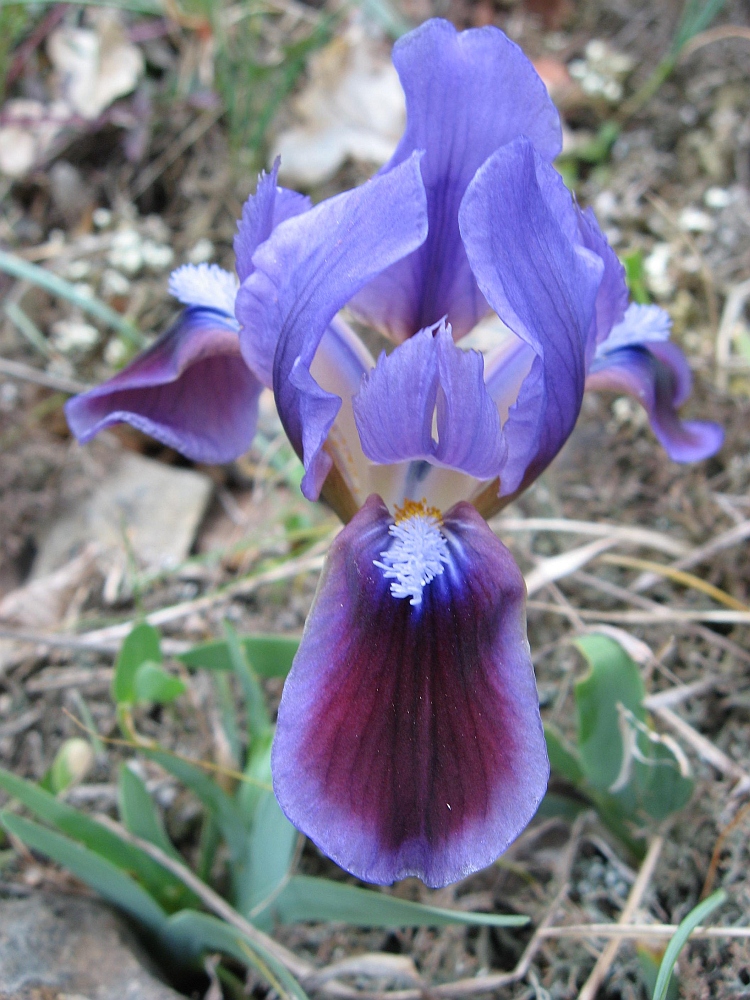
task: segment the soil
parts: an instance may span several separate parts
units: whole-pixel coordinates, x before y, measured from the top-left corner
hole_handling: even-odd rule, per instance
[[[652,298],[673,314],[675,338],[689,355],[696,383],[685,415],[721,422],[727,439],[719,455],[691,467],[669,463],[634,404],[594,395],[587,397],[576,431],[549,471],[502,516],[558,518],[652,529],[693,549],[750,520],[750,306],[742,314],[727,366],[717,367],[717,329],[731,293],[750,277],[750,85],[747,36],[705,41],[681,60],[660,91],[627,115],[628,104],[672,42],[682,5],[641,0],[403,0],[399,11],[413,23],[438,13],[462,27],[495,23],[552,73],[584,59],[597,39],[633,62],[621,97],[611,102],[568,78],[558,96],[568,131],[566,163],[577,174],[576,193],[582,205],[593,205],[619,255],[641,253]],[[174,33],[150,45],[156,101],[139,160],[128,159],[117,125],[104,123],[75,138],[52,160],[6,188],[0,212],[0,239],[8,250],[88,285],[151,336],[165,327],[175,309],[165,290],[168,269],[195,256],[201,242],[210,259],[231,269],[234,226],[254,177],[233,151],[225,120],[218,117],[135,198],[146,167],[166,152],[200,111],[181,98],[167,106],[168,84],[185,57],[183,35]],[[271,412],[251,453],[229,467],[202,469],[215,483],[214,500],[187,564],[162,574],[139,572],[108,591],[101,566],[80,583],[58,631],[81,633],[211,592],[265,562],[297,553],[296,528],[319,538],[336,526],[334,514],[301,500],[292,457]],[[127,428],[83,449],[72,442],[61,411],[66,393],[6,374],[0,371],[0,598],[27,582],[45,533],[66,508],[90,494],[111,449],[129,449],[174,466],[186,460]],[[617,921],[640,864],[592,813],[573,821],[561,816],[538,819],[495,866],[437,893],[410,879],[387,891],[439,905],[529,914],[536,927],[565,883],[568,892],[552,914],[555,924]],[[664,923],[678,923],[698,901],[708,879],[730,895],[719,922],[746,926],[750,921],[747,793],[692,743],[685,743],[697,790],[689,804],[663,830],[663,848],[637,913]],[[120,734],[109,690],[112,655],[102,652],[6,641],[0,652],[0,764],[27,778],[41,779],[63,741],[76,735],[83,701],[103,739]],[[672,621],[620,624],[655,654],[645,674],[650,693],[716,676],[715,685],[676,707],[682,719],[746,773],[750,773],[750,657],[747,626]],[[585,669],[569,641],[587,613],[616,625],[621,612],[643,610],[643,599],[677,611],[720,607],[695,588],[663,577],[639,598],[629,588],[639,571],[595,561],[531,596],[528,626],[544,716],[569,733],[574,725],[571,681]],[[428,984],[514,969],[532,932],[457,928],[389,932],[313,923],[277,929],[279,940],[319,965],[367,950],[410,956]],[[65,350],[59,322],[88,322],[68,304],[2,275],[0,291],[29,315],[49,346],[40,354],[6,316],[0,325],[0,356],[56,378],[90,384],[110,374],[123,355],[122,341],[102,327],[89,350]],[[219,634],[227,616],[239,630],[300,634],[317,582],[310,572],[177,619],[163,629],[166,637],[193,642]],[[546,940],[519,981],[490,991],[499,999],[578,997],[605,943],[573,936]],[[215,691],[206,675],[191,674],[189,697],[137,716],[139,732],[197,760],[217,756]],[[679,963],[679,989],[690,1000],[750,997],[750,942],[712,938],[691,943]],[[157,767],[143,764],[172,836],[187,859],[195,854],[199,815],[197,804]],[[750,602],[750,558],[746,539],[710,553],[690,570],[745,605]],[[116,769],[130,752],[109,744],[83,782],[68,793],[68,802],[116,816]],[[597,995],[612,1000],[646,998],[647,946],[623,942]],[[502,533],[523,569],[591,539],[583,534],[536,531]],[[3,887],[72,884],[42,859],[20,854],[2,869]],[[113,248],[124,225],[139,243],[173,250],[116,282]],[[352,881],[308,843],[299,861],[301,872]],[[579,153],[610,120],[619,125],[610,153],[592,161]],[[348,164],[313,197],[345,188],[372,168]],[[714,26],[750,26],[747,3],[727,2]],[[75,212],[61,187],[59,163],[67,164],[68,184],[87,193]],[[45,68],[38,59],[24,78],[27,89]],[[271,705],[278,704],[281,682],[266,683]],[[167,67],[155,73],[160,50]]]

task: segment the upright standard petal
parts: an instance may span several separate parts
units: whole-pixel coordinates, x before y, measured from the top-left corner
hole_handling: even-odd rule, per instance
[[[341,405],[341,397],[320,387],[309,370],[321,339],[338,310],[370,279],[423,242],[427,229],[425,196],[419,169],[419,155],[415,155],[397,168],[282,224],[254,255],[255,272],[241,285],[235,311],[242,326],[241,343],[246,361],[265,383],[270,373],[264,366],[269,356],[274,356],[272,382],[280,415],[286,432],[306,468],[301,490],[310,499],[317,499],[332,463],[323,446]]]
[[[123,370],[103,384],[69,400],[65,409],[70,428],[79,441],[86,442],[104,428],[120,422],[126,422],[194,460],[209,463],[223,463],[234,459],[247,450],[255,433],[258,397],[262,388],[241,357],[236,323],[232,317],[213,309],[191,307],[148,349]]]
[[[538,74],[520,48],[496,28],[489,27],[459,32],[445,20],[430,20],[395,44],[392,56],[406,95],[407,128],[386,172],[407,159],[414,150],[425,150],[422,171],[428,200],[429,234],[422,247],[369,284],[351,304],[361,317],[399,342],[446,316],[457,339],[469,331],[487,311],[487,304],[471,271],[459,233],[458,214],[461,199],[477,169],[496,149],[521,135],[528,136],[543,159],[550,161],[561,151],[561,132],[558,114]]]
[[[503,428],[509,451],[501,477],[501,495],[508,495],[528,484],[548,465],[571,433],[579,412],[584,388],[589,337],[593,327],[597,297],[605,267],[601,258],[578,241],[578,212],[558,173],[538,156],[528,139],[519,139],[495,153],[479,171],[466,193],[460,211],[461,232],[478,285],[503,322],[533,350],[535,356]],[[499,383],[493,390],[502,397]],[[499,382],[497,371],[492,382]]]
[[[282,699],[272,759],[275,793],[288,818],[344,868],[366,881],[384,884],[414,874],[431,886],[443,886],[492,863],[532,818],[546,789],[548,764],[525,628],[524,581],[510,554],[469,504],[458,504],[445,516],[440,528],[444,546],[445,568],[425,585],[418,604],[396,596],[379,563],[393,541],[390,514],[379,498],[373,495],[333,544]]]
[[[270,173],[261,172],[255,194],[248,198],[243,208],[234,242],[237,272],[240,282],[244,281],[253,271],[252,257],[257,247],[267,239],[275,227],[285,220],[308,210],[311,206],[310,199],[294,191],[278,187],[277,180],[280,162],[277,158]]]
[[[680,348],[669,342],[654,342],[617,348],[595,360],[587,379],[586,388],[629,394],[639,401],[648,414],[653,432],[672,460],[679,462],[699,461],[711,456],[719,450],[723,442],[723,429],[714,423],[698,421],[681,421],[676,410],[691,392],[691,373]]]
[[[583,245],[595,253],[603,261],[604,269],[596,300],[595,319],[587,347],[587,362],[591,361],[597,344],[605,340],[615,326],[621,322],[627,308],[629,295],[624,268],[600,228],[592,209],[579,213],[579,227]]]
[[[490,479],[499,474],[505,452],[498,411],[484,386],[484,359],[478,352],[460,350],[453,342],[450,327],[442,323],[426,329],[398,347],[388,356],[382,354],[374,370],[366,375],[354,402],[354,412],[364,453],[373,462],[385,464],[421,460],[457,470],[477,479]],[[433,439],[433,424],[438,437]]]

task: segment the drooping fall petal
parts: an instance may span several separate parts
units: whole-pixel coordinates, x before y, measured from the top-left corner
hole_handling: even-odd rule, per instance
[[[440,529],[445,548],[445,569],[424,586],[418,604],[393,594],[391,583],[379,564],[393,542],[388,509],[373,495],[333,544],[292,670],[284,688],[272,760],[276,796],[289,819],[340,865],[364,880],[382,884],[415,874],[431,886],[447,885],[491,863],[530,821],[546,789],[548,764],[526,634],[523,579],[511,556],[470,504],[457,504],[443,519]]]
[[[647,412],[653,432],[670,457],[676,462],[692,462],[708,458],[720,449],[724,436],[723,430],[715,423],[699,421],[682,421],[676,410],[690,392],[691,377],[689,368],[680,348],[673,344],[656,342],[647,345],[629,346],[614,350],[599,362],[595,362],[587,379],[586,388],[628,394],[637,399]]]
[[[196,461],[214,463],[230,462],[249,448],[256,427],[258,398],[262,387],[241,356],[235,318],[213,309],[192,307],[185,310],[172,327],[122,371],[101,385],[69,400],[65,409],[70,428],[81,443],[88,441],[104,428],[120,422],[126,422]]]

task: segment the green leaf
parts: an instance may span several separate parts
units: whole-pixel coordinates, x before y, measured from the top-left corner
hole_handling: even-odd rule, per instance
[[[551,770],[577,787],[584,781],[584,777],[579,757],[575,751],[564,739],[554,726],[548,724],[544,725],[544,731]]]
[[[147,703],[166,704],[173,701],[187,690],[185,683],[179,678],[169,673],[156,663],[148,661],[141,664],[136,671],[133,682],[134,700],[138,703]]]
[[[241,813],[232,800],[215,781],[197,766],[165,751],[145,747],[140,750],[147,758],[154,760],[191,790],[209,811],[214,815],[234,861],[238,861],[244,857],[248,833],[248,826],[245,822]]]
[[[651,743],[648,748],[647,762],[638,761],[634,765],[634,781],[637,787],[642,808],[655,820],[660,821],[685,806],[692,795],[694,784],[690,778],[681,774],[678,763],[673,753],[666,745]]]
[[[131,872],[166,911],[171,912],[187,905],[196,905],[198,898],[171,873],[138,848],[124,841],[114,833],[85,814],[62,802],[46,791],[0,767],[0,786],[7,794],[21,803],[41,820],[55,827],[119,868]]]
[[[240,637],[240,643],[256,674],[265,677],[284,677],[288,674],[300,642],[299,638],[266,634],[258,634]],[[217,671],[232,671],[232,662],[227,642],[223,640],[215,640],[194,647],[176,658],[192,669],[200,668]]]
[[[679,761],[672,749],[650,729],[642,702],[645,692],[637,665],[616,641],[607,636],[592,634],[575,641],[590,663],[589,673],[575,685],[580,757],[585,777],[600,797],[599,808],[607,801],[611,811],[621,814],[623,820],[636,819],[635,812],[640,809],[657,821],[683,807],[692,794],[693,782],[688,776],[682,774]]]
[[[181,857],[167,835],[160,815],[144,783],[138,775],[126,764],[122,764],[119,771],[118,794],[118,803],[121,820],[129,832],[142,839],[150,842],[175,859],[181,861]]]
[[[147,662],[158,664],[162,662],[159,632],[146,621],[136,625],[125,639],[116,660],[112,691],[113,700],[119,705],[132,705],[136,702],[135,678],[140,667]]]
[[[192,953],[203,953],[211,951],[219,951],[235,959],[246,967],[253,967],[282,997],[297,1000],[308,1000],[306,993],[287,969],[270,953],[232,926],[210,915],[186,910],[169,918],[168,931],[170,937]]]
[[[724,890],[718,890],[692,910],[680,923],[665,952],[659,971],[653,996],[653,1000],[666,1000],[669,984],[675,964],[680,952],[694,929],[698,926],[715,910],[725,902],[726,894]]]
[[[575,684],[579,752],[584,773],[593,786],[602,791],[608,791],[620,775],[624,752],[619,720],[618,704],[623,704],[640,722],[646,718],[641,704],[646,692],[636,664],[619,644],[607,636],[590,634],[580,637],[575,643],[588,661],[590,668],[589,673]]]
[[[265,697],[257,676],[247,658],[236,631],[229,621],[225,621],[224,625],[228,650],[232,669],[240,682],[244,693],[249,732],[252,739],[265,738],[272,728],[270,719],[265,702]]]
[[[642,250],[638,249],[622,256],[622,263],[625,269],[627,283],[631,296],[636,303],[643,304],[649,304],[651,300],[646,281],[643,254]]]
[[[99,893],[102,897],[120,908],[142,924],[158,933],[165,927],[166,914],[150,894],[117,866],[94,852],[62,835],[5,810],[0,813],[0,821],[5,828],[30,848],[45,855],[69,871]]]
[[[300,921],[338,921],[368,927],[396,927],[445,926],[453,924],[516,927],[525,926],[530,918],[520,915],[493,914],[440,908],[400,899],[380,892],[309,876],[293,876],[273,903],[272,909],[282,922],[289,923]]]
[[[641,977],[648,996],[652,996],[658,976],[660,965],[666,948],[662,947],[657,950],[642,943],[636,943],[636,952],[640,968]],[[680,992],[678,978],[673,975],[668,986],[665,1000],[680,1000]]]
[[[263,926],[271,926],[271,910],[263,903],[271,903],[283,881],[288,877],[298,836],[297,831],[283,814],[271,789],[265,790],[255,785],[243,784],[238,791],[236,801],[250,829],[245,867],[237,873],[235,881],[235,905],[244,916],[256,922],[259,915],[265,911],[266,915]],[[273,734],[269,731],[263,743],[255,742],[245,774],[260,783],[271,785],[270,757]]]

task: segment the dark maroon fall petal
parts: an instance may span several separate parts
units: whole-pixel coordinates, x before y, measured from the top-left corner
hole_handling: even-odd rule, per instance
[[[374,494],[334,542],[282,700],[272,761],[276,795],[288,818],[341,866],[366,881],[384,884],[414,874],[431,886],[443,886],[490,864],[529,823],[546,789],[548,763],[526,633],[524,582],[511,556],[470,504],[457,504],[444,518],[442,529],[449,555],[444,571],[424,587],[419,605],[394,596],[382,570],[374,564],[391,543],[389,511]]]

